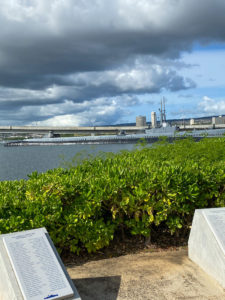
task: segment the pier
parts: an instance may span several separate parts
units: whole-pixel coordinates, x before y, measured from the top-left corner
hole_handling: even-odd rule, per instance
[[[139,127],[135,126],[103,126],[81,127],[61,127],[39,126],[0,126],[0,134],[13,134],[17,133],[38,134],[49,134],[47,133],[51,132],[54,134],[108,134],[106,133],[114,134],[118,134],[123,131],[131,133],[136,133],[142,131],[143,131],[149,127],[147,126],[143,126]]]

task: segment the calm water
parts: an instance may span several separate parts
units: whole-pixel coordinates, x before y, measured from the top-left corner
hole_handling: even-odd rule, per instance
[[[42,146],[9,147],[5,147],[0,144],[0,181],[5,180],[26,179],[28,174],[29,174],[36,170],[39,172],[45,172],[46,170],[64,166],[64,161],[71,161],[72,159],[77,153],[81,153],[81,157],[85,158],[90,154],[96,155],[99,151],[108,152],[117,152],[124,149],[131,150],[136,146],[133,144],[116,144],[94,145],[64,145]]]

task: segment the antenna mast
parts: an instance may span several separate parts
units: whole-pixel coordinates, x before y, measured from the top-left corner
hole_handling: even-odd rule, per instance
[[[163,96],[163,104],[164,108],[163,113],[163,122],[166,122],[166,115],[165,104],[165,100]]]
[[[161,100],[161,109],[159,109],[160,111],[160,125],[162,126],[163,121],[163,117],[162,106],[162,98]]]

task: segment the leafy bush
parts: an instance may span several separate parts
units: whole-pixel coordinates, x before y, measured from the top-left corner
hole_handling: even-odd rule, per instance
[[[82,248],[86,248],[90,253],[108,245],[118,231],[149,237],[153,226],[163,227],[172,234],[181,232],[188,232],[195,208],[216,207],[225,206],[225,138],[211,138],[195,142],[190,139],[178,140],[172,144],[161,141],[151,147],[143,146],[132,151],[123,151],[118,154],[101,155],[96,158],[90,158],[75,166],[71,166],[66,169],[54,169],[42,174],[35,172],[30,175],[28,180],[0,182],[0,233],[5,233],[41,227],[46,227],[55,244],[60,251],[65,250],[78,253]]]

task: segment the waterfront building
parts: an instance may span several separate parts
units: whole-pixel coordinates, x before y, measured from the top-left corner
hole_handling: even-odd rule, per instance
[[[151,112],[151,122],[152,128],[156,128],[157,126],[157,121],[156,112]]]
[[[212,124],[214,125],[218,125],[225,124],[225,116],[220,116],[218,117],[212,117]]]
[[[192,119],[190,119],[190,125],[195,125],[195,121],[192,117]]]
[[[146,116],[137,116],[136,119],[136,127],[145,127],[146,125]]]

